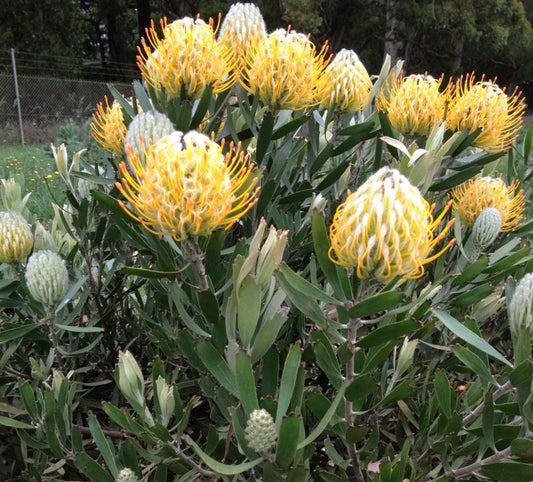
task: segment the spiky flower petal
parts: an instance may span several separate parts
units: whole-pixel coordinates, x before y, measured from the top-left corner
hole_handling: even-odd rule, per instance
[[[264,453],[274,447],[278,437],[276,426],[272,417],[269,412],[264,409],[257,409],[251,413],[246,424],[245,435],[247,441],[250,448],[258,453]]]
[[[388,88],[382,90],[377,100],[377,109],[386,113],[392,127],[404,135],[413,136],[427,136],[435,125],[443,122],[447,97],[440,90],[442,78],[436,79],[429,75],[413,75],[396,77],[388,84]]]
[[[97,105],[97,111],[93,116],[93,122],[91,123],[92,135],[95,140],[107,151],[118,156],[123,156],[124,144],[127,128],[124,122],[124,118],[122,108],[115,99],[110,107],[106,96],[105,99],[105,109],[102,102]]]
[[[512,298],[509,304],[509,320],[511,330],[515,336],[518,336],[519,332],[524,329],[530,330],[530,334],[533,335],[533,273],[528,273],[520,280],[516,287]]]
[[[55,252],[48,250],[42,250],[34,253],[30,256],[26,269],[25,276],[28,289],[33,297],[35,299],[46,305],[53,305],[63,298],[67,291],[69,285],[68,276],[68,272],[63,259]]]
[[[470,226],[472,226],[480,214],[485,210],[489,208],[493,208],[497,209],[501,216],[501,225],[500,232],[507,232],[516,229],[520,224],[523,217],[524,207],[524,194],[522,190],[517,192],[519,181],[515,179],[508,187],[501,178],[488,177],[476,177],[460,185],[453,188],[450,194],[452,198],[454,207],[460,215],[460,218]]]
[[[369,74],[357,55],[353,50],[342,49],[335,56],[331,63],[326,67],[320,80],[320,84],[324,84],[323,93],[323,99],[320,104],[329,109],[334,108],[339,111],[352,113],[360,111],[366,107],[370,101],[372,85]]]
[[[179,241],[198,235],[207,235],[219,228],[229,228],[255,204],[258,188],[254,188],[258,181],[255,169],[241,151],[239,146],[234,150],[232,144],[228,154],[223,155],[223,146],[219,145],[204,135],[196,132],[190,132],[185,135],[177,131],[150,146],[146,154],[146,165],[141,162],[138,154],[129,149],[127,156],[131,172],[123,161],[120,166],[123,177],[121,183],[117,183],[117,187],[131,205],[131,209],[120,203],[126,212],[141,223],[148,231],[158,235],[171,235]]]
[[[0,212],[0,262],[4,263],[19,262],[24,262],[32,249],[34,240],[31,229],[27,221],[20,213],[13,211]]]
[[[284,109],[299,110],[317,104],[321,97],[319,78],[325,66],[324,59],[326,50],[324,47],[317,55],[315,46],[305,34],[279,29],[273,32],[263,39],[259,39],[255,47],[251,49],[246,58],[246,66],[241,74],[240,81],[246,90],[253,94],[257,94],[263,103],[276,109]]]
[[[349,192],[346,201],[339,206],[335,214],[330,230],[331,247],[328,255],[332,261],[342,266],[355,268],[357,277],[364,279],[372,277],[384,282],[397,276],[408,279],[421,277],[425,273],[424,265],[440,256],[452,243],[448,243],[439,253],[429,256],[435,245],[441,241],[453,223],[449,222],[437,236],[435,232],[449,207],[450,202],[435,220],[432,215],[432,208],[413,185],[397,170],[385,167],[375,173],[353,193]]]
[[[449,128],[453,130],[464,131],[471,133],[479,128],[480,132],[479,136],[471,144],[488,152],[501,152],[510,148],[516,139],[521,128],[523,116],[525,111],[525,104],[521,94],[516,89],[510,97],[494,81],[484,81],[483,77],[480,82],[475,82],[475,75],[471,74],[460,78],[457,82],[447,118]]]
[[[215,94],[229,89],[236,81],[236,76],[233,70],[235,65],[235,58],[232,51],[226,43],[217,41],[212,20],[207,23],[200,19],[186,17],[168,24],[165,18],[161,23],[163,37],[159,39],[154,24],[148,32],[149,46],[143,38],[138,59],[138,65],[146,82],[157,92],[165,91],[166,95],[171,98],[188,99],[199,99],[208,86],[212,86]]]

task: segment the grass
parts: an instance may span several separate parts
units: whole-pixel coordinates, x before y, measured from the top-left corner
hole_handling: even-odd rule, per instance
[[[51,219],[54,214],[52,206],[54,202],[61,205],[65,202],[62,182],[57,172],[54,159],[48,146],[23,146],[19,144],[0,144],[0,179],[13,178],[21,184],[23,196],[27,193],[32,192],[27,204],[27,208],[37,219],[44,220]]]

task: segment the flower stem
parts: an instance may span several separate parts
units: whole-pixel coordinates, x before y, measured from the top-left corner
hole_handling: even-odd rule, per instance
[[[196,239],[192,238],[186,241],[186,245],[187,251],[190,258],[190,262],[194,269],[198,277],[199,285],[198,287],[200,291],[207,291],[209,287],[204,264],[203,262],[204,256]]]

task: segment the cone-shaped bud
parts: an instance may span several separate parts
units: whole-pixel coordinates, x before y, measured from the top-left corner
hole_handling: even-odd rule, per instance
[[[167,383],[163,377],[159,376],[156,381],[156,389],[160,408],[161,416],[161,421],[160,421],[163,426],[167,426],[170,419],[174,413],[175,403],[174,395],[173,391],[173,387]]]
[[[31,194],[31,192],[27,194],[23,199],[22,196],[22,187],[18,182],[11,178],[7,180],[2,178],[2,184],[0,188],[2,203],[5,210],[23,213],[26,204]]]
[[[514,335],[518,336],[519,332],[525,329],[529,330],[531,335],[533,332],[533,273],[528,273],[520,280],[516,287],[511,301],[509,304],[509,319],[511,331]]]
[[[401,348],[398,358],[398,362],[396,368],[396,378],[402,375],[412,364],[415,351],[418,344],[418,339],[410,340],[406,336]]]
[[[149,146],[175,131],[174,127],[171,121],[165,114],[158,112],[141,112],[134,117],[128,128],[125,143],[125,150],[128,151],[130,145],[132,154],[139,153],[140,162],[144,165],[146,162],[146,156]]]
[[[33,246],[33,236],[31,229],[26,220],[19,212],[12,211],[0,212],[0,262],[4,263],[19,262],[24,262],[31,251]]]
[[[46,305],[53,305],[62,299],[66,293],[69,285],[68,276],[68,272],[64,261],[59,255],[52,251],[48,250],[42,250],[33,253],[29,259],[26,268],[25,276],[28,289],[33,297],[35,299]]]
[[[141,408],[144,404],[144,378],[141,370],[133,355],[128,351],[125,352],[119,351],[118,370],[118,382],[119,388],[125,397],[135,401]]]
[[[497,208],[487,208],[481,212],[475,221],[472,230],[473,240],[474,246],[477,250],[481,251],[490,246],[500,232],[502,223],[502,218]]]
[[[272,417],[269,412],[264,409],[259,409],[252,412],[246,424],[245,432],[249,447],[258,453],[264,453],[271,449],[276,443],[278,436],[276,426]]]
[[[119,473],[114,481],[119,482],[138,482],[139,480],[134,471],[129,468],[123,468]]]

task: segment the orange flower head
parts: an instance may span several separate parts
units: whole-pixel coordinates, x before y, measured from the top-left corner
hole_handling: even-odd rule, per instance
[[[473,141],[472,145],[488,152],[501,152],[510,148],[516,139],[521,128],[525,109],[525,103],[520,92],[516,90],[510,96],[493,81],[484,81],[483,76],[480,82],[474,82],[475,78],[474,74],[458,79],[448,114],[448,124],[452,130],[472,132],[479,129],[481,134]]]
[[[238,145],[235,150],[231,144],[228,154],[223,155],[223,147],[202,134],[192,131],[185,135],[178,130],[149,146],[145,155],[146,161],[142,162],[138,153],[130,148],[127,153],[128,164],[121,162],[120,169],[123,177],[117,187],[131,207],[121,202],[123,209],[152,233],[159,235],[171,235],[175,240],[180,241],[199,235],[207,235],[219,228],[228,229],[256,203],[259,188],[256,169],[251,165]]]
[[[124,122],[122,107],[115,99],[110,107],[106,96],[105,98],[105,109],[102,102],[97,105],[97,111],[93,116],[93,122],[91,123],[92,135],[95,140],[107,151],[115,155],[119,156],[123,155],[125,139],[127,131],[127,128]]]

